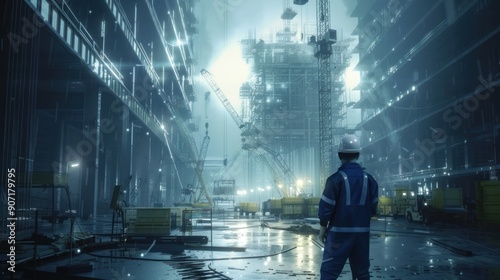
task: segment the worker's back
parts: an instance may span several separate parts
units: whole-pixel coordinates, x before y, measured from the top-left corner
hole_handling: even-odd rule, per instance
[[[342,165],[337,172],[330,176],[327,181],[327,188],[331,186],[332,194],[332,198],[335,202],[334,215],[328,214],[331,218],[330,226],[330,230],[341,232],[365,232],[369,230],[371,216],[374,210],[371,202],[376,202],[378,189],[377,184],[371,175],[367,174],[357,162],[349,162]],[[320,206],[320,210],[325,208]]]

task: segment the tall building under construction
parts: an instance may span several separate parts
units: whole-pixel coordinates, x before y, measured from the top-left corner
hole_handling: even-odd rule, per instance
[[[312,34],[307,33],[307,28],[300,34],[296,31],[297,26],[289,23],[297,13],[290,7],[285,6],[281,17],[283,21],[283,29],[276,33],[271,42],[249,38],[242,41],[243,56],[251,66],[255,81],[252,86],[244,85],[241,89],[240,94],[243,104],[243,112],[250,121],[260,129],[260,136],[264,145],[281,155],[294,172],[293,179],[287,178],[282,181],[295,183],[299,180],[300,184],[290,191],[295,194],[312,195],[319,195],[318,183],[319,169],[315,162],[319,161],[319,132],[320,126],[318,121],[320,117],[318,91],[318,60],[315,56],[316,45],[310,42]],[[349,43],[339,38],[339,42],[332,46],[331,64],[333,69],[332,74],[332,105],[335,142],[347,131],[346,123],[345,84],[343,77],[346,69],[349,65],[350,56],[348,52]],[[282,173],[287,174],[278,169]]]
[[[320,279],[325,247],[318,216],[320,201],[333,206],[332,222],[340,207],[359,209],[372,183],[360,185],[348,181],[334,182],[341,195],[324,192],[326,179],[343,164],[338,155],[339,144],[344,137],[361,141],[360,157],[354,160],[379,183],[378,198],[369,201],[377,210],[367,227],[348,226],[348,231],[369,231],[371,279],[499,279],[500,209],[499,159],[500,0],[253,0],[6,0],[1,2],[0,76],[0,203],[0,278],[5,279]],[[356,273],[356,259],[349,259],[339,277]],[[236,43],[241,47],[237,58],[233,57]],[[358,72],[360,83],[349,85]],[[241,81],[237,80],[248,68],[250,73]],[[235,90],[225,90],[233,82]]]

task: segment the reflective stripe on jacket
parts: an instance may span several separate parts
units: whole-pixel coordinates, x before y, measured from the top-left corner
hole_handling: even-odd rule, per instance
[[[378,184],[372,176],[364,171],[358,163],[354,162],[349,162],[342,165],[337,172],[330,176],[327,180],[319,205],[318,217],[322,226],[328,226],[332,232],[367,232],[370,228],[370,222],[371,216],[375,214],[378,202]]]

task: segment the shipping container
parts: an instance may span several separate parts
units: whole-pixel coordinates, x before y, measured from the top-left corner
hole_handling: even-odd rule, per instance
[[[129,235],[151,235],[166,236],[170,235],[170,208],[139,207],[133,208],[125,208],[125,215],[127,231],[126,233]]]
[[[304,202],[304,198],[298,197],[285,197],[281,199],[282,210],[282,214],[283,218],[302,218],[304,215],[304,210],[305,206]]]
[[[304,216],[309,218],[314,217],[314,218],[318,217],[318,213],[320,197],[312,197],[310,198],[306,198],[305,201],[305,209]]]
[[[477,218],[479,223],[483,226],[500,226],[500,181],[480,181],[476,186],[476,204],[477,208],[476,212],[471,215],[477,214]]]

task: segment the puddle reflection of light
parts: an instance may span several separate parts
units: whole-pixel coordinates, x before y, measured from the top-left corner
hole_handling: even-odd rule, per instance
[[[307,269],[311,271],[313,271],[315,268],[315,263],[311,257],[312,256],[314,255],[314,251],[312,250],[315,250],[314,246],[312,242],[313,241],[312,236],[308,236],[307,239],[306,246],[307,244],[308,253],[307,255],[309,258]]]
[[[248,239],[246,234],[246,230],[244,229],[240,229],[238,232],[238,246],[244,247],[248,242]]]
[[[391,266],[387,267],[388,266],[384,267],[384,271],[388,271],[391,270],[396,271],[397,270],[395,266]]]
[[[304,250],[303,246],[300,246],[302,243],[300,239],[301,239],[300,237],[297,243],[299,245],[296,247],[297,251],[297,255],[296,262],[297,262],[296,267],[300,267],[303,261],[304,251]]]

